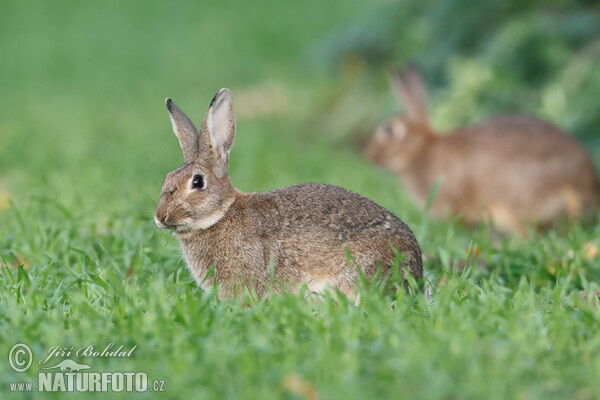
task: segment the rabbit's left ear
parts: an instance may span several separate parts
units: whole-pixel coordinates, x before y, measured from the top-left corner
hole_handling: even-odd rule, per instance
[[[203,122],[201,131],[202,141],[210,142],[215,164],[214,168],[216,175],[222,178],[227,175],[228,167],[229,153],[233,145],[235,134],[235,118],[232,92],[228,89],[224,88],[219,91],[212,100]]]
[[[415,64],[411,61],[403,71],[395,70],[388,70],[387,73],[390,83],[398,101],[403,104],[407,116],[411,121],[421,123],[428,123],[427,106],[428,91],[424,80]]]
[[[173,128],[174,133],[178,139],[182,150],[185,162],[187,163],[191,162],[197,158],[199,154],[199,136],[195,127],[188,117],[173,102],[170,98],[166,98],[166,106],[169,112]]]

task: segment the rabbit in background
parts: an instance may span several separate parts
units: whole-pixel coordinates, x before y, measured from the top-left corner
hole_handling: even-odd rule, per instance
[[[398,99],[404,106],[406,115],[394,117],[380,125],[366,150],[366,156],[375,163],[385,167],[397,174],[407,190],[420,205],[424,205],[428,195],[439,179],[442,183],[430,210],[435,216],[460,214],[469,225],[490,219],[499,230],[523,232],[526,225],[535,225],[541,228],[548,228],[561,216],[580,217],[584,211],[595,208],[600,198],[596,173],[591,158],[582,145],[571,135],[564,133],[556,127],[531,116],[517,115],[492,116],[476,124],[457,129],[447,134],[439,134],[430,124],[427,112],[427,89],[424,81],[414,64],[409,64],[405,70],[389,73],[391,85]]]
[[[355,295],[355,284],[361,275],[370,280],[380,269],[383,275],[390,274],[398,253],[402,253],[401,270],[406,269],[418,281],[422,281],[423,271],[421,251],[415,236],[407,225],[389,211],[365,197],[337,186],[314,183],[300,184],[263,193],[242,193],[233,186],[228,174],[229,156],[235,138],[235,121],[232,92],[224,88],[213,98],[199,132],[188,118],[169,98],[166,102],[174,132],[178,139],[184,156],[184,164],[166,176],[155,214],[157,227],[173,230],[180,243],[187,265],[199,286],[208,289],[217,283],[221,299],[234,297],[242,287],[253,289],[260,295],[265,294],[272,278],[276,290],[285,289],[295,290],[304,283],[312,293],[335,288],[350,297]],[[353,256],[356,266],[348,265],[348,252]],[[214,277],[207,273],[212,266],[215,270]]]

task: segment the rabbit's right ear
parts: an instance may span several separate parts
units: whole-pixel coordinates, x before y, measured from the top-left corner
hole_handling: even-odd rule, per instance
[[[215,174],[220,177],[224,177],[228,172],[229,153],[232,147],[235,135],[235,117],[233,105],[233,97],[232,92],[228,89],[224,88],[219,91],[212,100],[203,122],[201,132],[201,141],[205,141],[210,144],[213,157]]]
[[[166,106],[169,112],[173,128],[174,133],[178,139],[184,156],[184,161],[187,163],[191,162],[199,156],[199,135],[194,125],[184,113],[173,102],[170,98],[166,98]]]
[[[427,90],[426,85],[422,77],[415,64],[411,62],[407,66],[404,71],[394,70],[388,70],[387,73],[390,83],[398,101],[404,105],[407,118],[414,122],[428,124],[427,109]]]

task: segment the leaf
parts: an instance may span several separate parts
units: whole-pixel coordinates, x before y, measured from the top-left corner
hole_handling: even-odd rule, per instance
[[[23,264],[20,264],[18,267],[17,282],[23,282],[26,284],[30,284],[31,282],[27,271],[25,271]]]
[[[428,211],[432,205],[440,189],[443,182],[443,178],[441,177],[436,180],[436,181],[429,193],[426,201],[425,210]]]
[[[89,273],[89,275],[88,275],[92,281],[103,288],[103,289],[108,290],[109,286],[109,284],[104,280],[94,273]]]
[[[84,259],[85,263],[90,269],[94,270],[95,268],[93,263],[90,257],[82,250],[72,247],[70,247],[70,249],[82,255]]]

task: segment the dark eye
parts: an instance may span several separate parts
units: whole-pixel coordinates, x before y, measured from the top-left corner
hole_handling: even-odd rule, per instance
[[[384,129],[385,135],[388,137],[392,137],[394,134],[394,130],[392,125],[391,124],[387,124]]]
[[[201,175],[198,174],[194,176],[192,182],[192,186],[193,188],[204,189],[205,185],[204,177]]]

